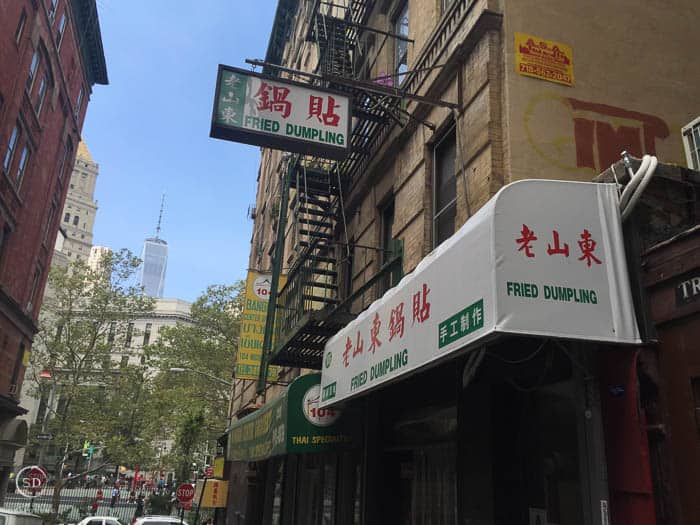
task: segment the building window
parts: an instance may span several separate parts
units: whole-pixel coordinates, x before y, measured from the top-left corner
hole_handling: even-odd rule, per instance
[[[59,22],[56,34],[56,39],[57,47],[60,48],[65,29],[66,23],[66,13],[65,8],[59,21]]]
[[[0,231],[0,263],[2,262],[5,250],[11,231],[8,225],[5,225]]]
[[[390,252],[392,245],[392,235],[395,211],[394,201],[393,199],[381,208],[381,236],[380,240],[381,256],[381,264],[382,266],[392,259],[394,254]],[[392,274],[387,274],[382,278],[381,293],[383,293],[389,289],[395,284],[391,282]]]
[[[55,213],[56,215],[57,206],[55,202],[52,202],[49,211],[45,225],[44,230],[43,241],[45,244],[48,239],[50,229],[51,231],[51,226],[54,219]]]
[[[64,175],[68,168],[68,160],[72,154],[73,150],[73,146],[71,138],[67,137],[64,145],[64,149],[63,153],[59,167],[59,180],[62,180]]]
[[[125,347],[128,348],[131,346],[132,341],[134,324],[131,322],[129,323],[128,323],[126,336],[125,343]]]
[[[70,213],[65,213],[64,217],[64,221],[65,223],[69,223],[70,219]]]
[[[397,86],[402,83],[408,70],[407,64],[408,46],[408,41],[399,39],[395,39],[395,74]],[[400,11],[394,24],[394,33],[407,38],[409,31],[409,10],[407,2]]]
[[[15,182],[17,189],[21,186],[26,169],[31,153],[30,149],[28,144],[24,144],[17,168],[15,176]]]
[[[83,91],[82,86],[78,94],[77,101],[76,99],[75,118],[77,119],[79,118],[83,99]]]
[[[144,332],[143,345],[144,347],[148,345],[150,341],[152,327],[152,323],[146,323]]]
[[[18,141],[21,135],[21,127],[19,123],[16,123],[11,133],[10,138],[6,152],[3,162],[3,171],[8,172],[11,164]]]
[[[12,374],[11,383],[11,387],[17,385],[19,378],[20,371],[25,358],[26,348],[23,342],[20,346],[14,366]],[[14,397],[19,397],[19,392],[15,390]]]
[[[453,129],[437,143],[434,149],[434,193],[433,197],[434,209],[433,223],[434,245],[436,247],[454,233],[455,229],[456,201],[456,179],[455,175],[456,143],[455,129]]]
[[[15,44],[19,44],[21,38],[23,33],[24,28],[26,24],[27,15],[25,10],[23,9],[20,16],[16,30],[15,35]]]
[[[79,224],[79,215],[78,217],[77,215],[73,217],[73,225],[76,226]]]
[[[700,437],[700,377],[691,377],[691,386],[693,398],[694,406],[694,413],[697,431]]]
[[[34,274],[31,287],[27,304],[27,310],[31,311],[33,307],[35,297],[37,293],[38,288],[42,273],[42,269],[38,266]]]
[[[111,321],[109,327],[107,342],[110,346],[114,343],[116,328],[116,323],[115,321]]]
[[[34,107],[37,115],[39,115],[43,106],[43,103],[48,86],[49,82],[47,74],[43,74],[41,78]]]
[[[448,8],[453,2],[455,0],[440,0],[441,4],[441,13],[445,13],[445,12]]]
[[[57,10],[58,0],[50,0],[49,10],[48,11],[49,19],[53,22]]]
[[[682,129],[682,133],[685,138],[684,148],[685,148],[688,167],[695,170],[700,170],[700,117],[699,117],[683,128]]]
[[[29,70],[29,74],[26,87],[28,92],[31,93],[39,63],[40,56],[38,48],[37,50],[35,50],[31,61]]]

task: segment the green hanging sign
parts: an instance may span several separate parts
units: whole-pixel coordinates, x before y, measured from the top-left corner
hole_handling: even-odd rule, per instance
[[[227,459],[234,461],[255,461],[290,453],[314,453],[352,446],[358,442],[360,425],[358,415],[352,411],[333,408],[319,408],[320,392],[320,373],[301,376],[288,386],[282,395],[266,404],[263,408],[233,423],[228,430],[228,448]]]

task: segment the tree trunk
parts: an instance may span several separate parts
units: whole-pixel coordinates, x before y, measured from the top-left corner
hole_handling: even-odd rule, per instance
[[[52,495],[52,507],[51,518],[58,520],[61,498],[61,492],[66,482],[62,479],[57,478],[55,481],[53,494]]]

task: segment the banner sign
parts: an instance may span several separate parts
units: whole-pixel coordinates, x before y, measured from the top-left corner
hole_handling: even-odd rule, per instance
[[[350,98],[345,95],[282,79],[265,76],[229,66],[219,65],[210,137],[217,138],[333,159],[343,159],[349,151],[351,117]]]
[[[419,263],[415,270],[327,342],[323,359],[321,407],[326,407],[395,379],[501,333],[631,344],[640,343],[629,285],[615,185],[527,179],[506,186],[453,235]]]
[[[235,461],[255,461],[289,453],[308,453],[326,451],[357,443],[357,434],[360,430],[359,418],[354,412],[335,408],[320,408],[320,373],[302,375],[291,383],[281,396],[265,404],[263,408],[233,423],[227,431],[229,435],[227,459]]]
[[[515,32],[515,62],[516,70],[519,74],[570,86],[574,85],[573,58],[573,52],[571,47],[563,43],[547,40],[527,34]]]
[[[244,309],[242,315],[241,332],[234,376],[238,379],[244,379],[257,380],[261,361],[265,327],[270,289],[271,274],[263,274],[250,270],[247,277]],[[268,372],[268,380],[277,381],[278,367],[270,366]],[[287,276],[280,276],[280,290],[284,285]]]
[[[201,508],[221,508],[226,507],[228,492],[228,481],[212,479],[198,479],[193,501],[200,505]]]

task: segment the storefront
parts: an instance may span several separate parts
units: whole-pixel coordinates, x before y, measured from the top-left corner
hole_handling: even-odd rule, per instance
[[[449,239],[427,256],[411,273],[329,341],[324,354],[320,406],[329,408],[352,401],[363,404],[366,431],[362,463],[360,520],[353,523],[373,524],[608,525],[612,515],[607,474],[605,420],[609,394],[626,400],[637,399],[634,381],[618,383],[601,357],[627,356],[640,341],[628,280],[615,185],[538,180],[517,182],[504,188]]]
[[[359,472],[362,426],[360,416],[353,409],[323,408],[318,407],[320,395],[320,374],[309,374],[297,378],[281,396],[269,402],[261,409],[235,422],[227,431],[227,461],[231,462],[229,504],[227,511],[227,524],[265,525],[286,524],[310,525],[336,523],[336,516],[352,516],[359,512]]]

